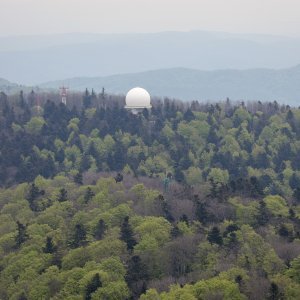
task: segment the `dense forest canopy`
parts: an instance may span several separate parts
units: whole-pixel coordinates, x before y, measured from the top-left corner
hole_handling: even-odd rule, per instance
[[[82,94],[69,94],[67,106],[61,104],[59,95],[31,93],[12,96],[0,95],[0,299],[106,299],[110,300],[135,299],[149,300],[198,299],[299,299],[300,291],[300,109],[276,103],[231,103],[229,99],[219,103],[188,103],[167,99],[154,99],[152,111],[144,110],[140,115],[134,115],[124,109],[124,97],[99,94],[87,90]]]

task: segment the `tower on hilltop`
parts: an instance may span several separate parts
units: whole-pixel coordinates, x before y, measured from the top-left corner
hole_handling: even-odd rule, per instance
[[[65,106],[67,103],[67,92],[68,88],[64,86],[63,86],[58,89],[60,89],[61,101]]]

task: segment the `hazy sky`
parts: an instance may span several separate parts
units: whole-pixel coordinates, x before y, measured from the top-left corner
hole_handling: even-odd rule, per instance
[[[153,32],[171,30],[209,30],[250,33],[267,33],[294,36],[300,36],[300,0],[0,0],[0,35],[40,34],[51,33],[82,32],[112,33],[121,32]]]

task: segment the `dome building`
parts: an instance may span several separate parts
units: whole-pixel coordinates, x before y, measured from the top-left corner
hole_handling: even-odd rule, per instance
[[[149,109],[152,107],[151,104],[151,99],[150,95],[145,89],[138,87],[132,89],[127,93],[125,101],[126,103],[125,108],[130,110],[134,113],[136,113],[141,112],[144,108]]]

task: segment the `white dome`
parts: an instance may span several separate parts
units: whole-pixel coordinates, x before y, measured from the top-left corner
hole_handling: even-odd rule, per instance
[[[126,101],[126,105],[125,108],[151,108],[151,99],[150,95],[146,90],[142,88],[137,87],[132,89],[127,93],[125,101]]]

